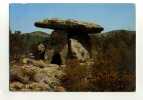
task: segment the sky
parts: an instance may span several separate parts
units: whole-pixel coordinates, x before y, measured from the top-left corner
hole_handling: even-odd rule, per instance
[[[10,4],[9,8],[10,14],[9,12],[10,22],[10,28],[12,31],[13,32],[17,30],[21,31],[23,33],[31,32],[36,31],[41,31],[48,32],[52,31],[48,29],[38,28],[34,26],[34,22],[48,18],[52,18],[71,19],[75,19],[83,21],[91,22],[95,22],[95,23],[100,25],[104,28],[104,32],[115,30],[123,29],[128,30],[135,30],[135,16],[135,5],[133,4],[112,4],[114,3],[98,4],[94,3],[90,4],[91,3],[83,4],[62,4],[44,3],[34,4],[30,3],[32,4]]]

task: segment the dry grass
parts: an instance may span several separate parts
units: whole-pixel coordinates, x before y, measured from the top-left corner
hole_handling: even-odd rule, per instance
[[[112,62],[112,58],[110,59],[101,58],[104,56],[100,56],[100,58],[96,58],[94,64],[92,65],[87,65],[86,63],[82,64],[80,64],[80,62],[76,60],[71,60],[67,62],[67,66],[64,71],[65,71],[66,74],[63,79],[63,85],[66,89],[68,91],[134,91],[135,89],[135,73],[130,71],[128,68],[128,67],[121,70],[117,69],[120,67],[114,65],[118,65],[115,63],[117,62]],[[115,61],[115,59],[113,60]]]
[[[63,78],[63,85],[66,89],[68,91],[78,91],[76,92],[81,91],[88,91],[88,81],[87,79],[89,75],[88,69],[89,70],[86,64],[80,64],[80,62],[78,60],[74,59],[72,60],[67,61],[67,66],[64,70],[64,71],[66,74]]]

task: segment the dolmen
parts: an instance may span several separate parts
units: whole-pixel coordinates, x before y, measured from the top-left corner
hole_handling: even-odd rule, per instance
[[[55,59],[56,54],[57,55],[60,54],[62,60],[58,60],[57,61],[59,65],[59,61],[65,62],[64,61],[68,58],[75,58],[79,60],[84,61],[90,58],[91,56],[91,49],[90,36],[89,38],[88,34],[94,34],[99,33],[105,29],[99,25],[95,23],[92,23],[81,21],[71,19],[67,19],[63,20],[64,19],[51,18],[53,19],[47,19],[40,21],[35,22],[34,25],[37,27],[44,28],[53,29],[53,31],[51,35],[52,41],[54,41],[54,44],[58,44],[52,48],[53,51],[49,50],[47,54],[49,54],[49,61],[50,59],[52,63],[53,62],[52,57]],[[48,44],[49,47],[52,44]],[[61,58],[60,57],[56,57],[59,58]],[[51,58],[50,56],[51,54]]]
[[[51,35],[51,39],[48,43],[46,52],[48,56],[48,61],[53,63],[60,64],[64,64],[68,59],[75,58],[81,61],[88,61],[88,59],[98,59],[96,62],[100,59],[105,62],[110,62],[113,66],[115,63],[115,66],[120,66],[121,69],[129,65],[130,69],[135,70],[135,47],[136,49],[135,40],[135,31],[120,30],[116,30],[108,32],[101,32],[105,29],[99,25],[95,23],[83,22],[83,21],[68,19],[62,20],[64,19],[59,19],[53,18],[55,19],[46,19],[42,21],[38,21],[33,24],[37,27],[53,29],[53,31]]]

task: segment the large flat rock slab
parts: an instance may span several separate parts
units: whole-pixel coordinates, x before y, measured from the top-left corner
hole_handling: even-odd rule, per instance
[[[34,23],[34,24],[36,27],[47,28],[57,30],[63,30],[70,33],[82,33],[80,32],[85,33],[101,33],[99,32],[103,31],[103,27],[100,27],[102,26],[95,24],[97,23],[92,23],[86,22],[75,20],[69,19],[65,20],[57,19],[44,19],[46,20],[39,21]]]

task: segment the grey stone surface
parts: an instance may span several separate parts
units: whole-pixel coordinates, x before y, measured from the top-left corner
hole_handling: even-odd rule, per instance
[[[56,30],[63,30],[69,33],[79,33],[77,32],[81,33],[83,32],[86,33],[101,33],[99,32],[103,31],[104,28],[99,25],[95,23],[92,23],[80,21],[71,19],[64,20],[60,19],[56,19],[52,18],[54,19],[46,19],[42,21],[38,21],[34,23],[36,24],[33,24],[38,27],[44,28],[48,28]]]

